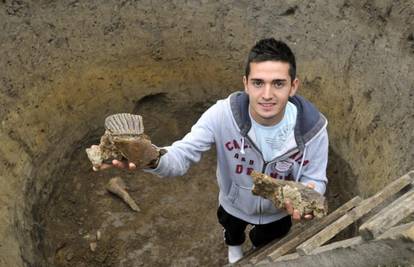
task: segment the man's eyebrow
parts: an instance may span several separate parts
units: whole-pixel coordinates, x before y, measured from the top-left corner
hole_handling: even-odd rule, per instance
[[[274,79],[276,80],[272,80],[272,82],[285,82],[288,80],[286,79]]]
[[[255,78],[251,78],[252,81],[265,81],[263,79]]]

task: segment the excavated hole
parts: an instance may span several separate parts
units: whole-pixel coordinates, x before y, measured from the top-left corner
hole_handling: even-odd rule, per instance
[[[38,225],[35,238],[39,244],[38,248],[43,257],[38,257],[38,265],[63,266],[139,266],[143,265],[158,266],[172,265],[177,266],[187,265],[214,266],[226,264],[226,251],[223,243],[221,229],[216,219],[217,195],[218,191],[215,175],[215,159],[214,148],[204,156],[201,162],[193,167],[187,175],[180,177],[163,179],[141,172],[133,172],[114,170],[96,173],[91,171],[84,149],[92,144],[98,143],[103,127],[86,134],[71,154],[69,162],[58,176],[54,178],[53,191],[46,202],[36,204],[34,216]],[[133,109],[124,111],[142,114],[144,118],[145,131],[151,136],[154,143],[161,146],[170,144],[184,135],[207,107],[212,105],[213,101],[207,101],[203,103],[175,102],[163,93],[147,96],[138,101]],[[353,190],[354,178],[347,163],[331,150],[328,172],[330,179],[329,189],[327,195],[332,210],[355,194]],[[105,186],[109,179],[119,174],[126,181],[132,197],[136,200],[142,211],[137,213],[131,211],[125,204],[105,190]],[[94,242],[98,245],[95,251],[90,250]],[[101,234],[100,240],[95,241],[98,230]],[[348,236],[352,235],[352,228],[343,235]]]
[[[160,1],[7,1],[0,1],[1,46],[0,77],[0,165],[0,266],[217,266],[226,262],[226,252],[220,227],[216,219],[217,195],[214,148],[184,177],[164,179],[145,174],[114,171],[95,173],[91,171],[84,149],[98,140],[103,131],[103,121],[107,115],[119,112],[137,112],[143,114],[147,131],[157,145],[166,145],[183,136],[206,108],[232,91],[242,88],[243,62],[251,45],[260,38],[273,37],[287,41],[297,56],[299,77],[302,82],[300,93],[314,102],[329,119],[330,147],[328,198],[332,210],[355,195],[371,196],[393,180],[412,169],[414,136],[412,107],[413,99],[413,8],[410,1],[346,1],[342,4],[328,1],[312,1],[305,5],[298,1]],[[142,210],[139,214],[131,212],[124,204],[103,189],[110,176],[121,174]],[[94,253],[89,247],[98,229],[102,235]],[[351,227],[343,236],[351,236],[355,229]]]

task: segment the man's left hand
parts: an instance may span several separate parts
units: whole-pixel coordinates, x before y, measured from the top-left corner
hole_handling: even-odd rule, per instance
[[[288,214],[292,216],[292,219],[296,221],[300,221],[302,218],[302,216],[300,214],[299,210],[294,209],[292,204],[288,198],[285,202],[285,208]],[[313,219],[313,214],[311,213],[309,214],[305,214],[303,217],[305,220],[309,220]],[[307,184],[307,187],[313,189],[315,188],[315,184],[312,182],[311,182]]]

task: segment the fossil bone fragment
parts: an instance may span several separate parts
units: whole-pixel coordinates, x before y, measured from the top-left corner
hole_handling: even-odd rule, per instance
[[[91,242],[90,245],[90,250],[93,252],[95,252],[97,247],[97,243],[95,242]]]
[[[94,167],[98,168],[105,162],[114,159],[120,160],[125,159],[135,163],[139,169],[151,166],[159,157],[161,155],[165,153],[165,149],[160,149],[153,145],[149,137],[144,134],[144,128],[142,118],[140,115],[125,113],[120,113],[109,116],[105,119],[105,132],[100,141],[100,144],[92,146],[86,149],[87,154]]]
[[[284,203],[288,198],[292,204],[293,208],[298,210],[301,216],[313,212],[314,217],[321,218],[327,214],[327,203],[324,197],[314,190],[300,183],[291,181],[287,181],[273,178],[264,174],[254,171],[253,171],[251,175],[254,179],[254,186],[252,190],[253,194],[261,196],[272,201],[277,208],[284,209]]]
[[[131,209],[137,212],[141,210],[126,190],[127,188],[123,180],[118,176],[115,177],[111,178],[106,187],[107,190],[121,198],[124,202],[128,204]]]

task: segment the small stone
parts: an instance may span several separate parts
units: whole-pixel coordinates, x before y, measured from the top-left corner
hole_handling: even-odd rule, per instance
[[[72,252],[68,252],[66,255],[65,259],[68,261],[71,261],[73,259],[74,255],[74,253]]]
[[[77,183],[76,185],[76,189],[78,192],[81,188],[82,184],[81,183]]]
[[[82,238],[86,239],[90,239],[90,234],[87,234]]]
[[[95,252],[97,247],[97,243],[95,242],[91,242],[90,244],[90,248],[92,252]]]
[[[84,229],[80,228],[78,231],[79,235],[84,235],[86,232]]]
[[[101,233],[98,229],[96,235],[96,240],[98,240],[98,242],[101,238]]]

